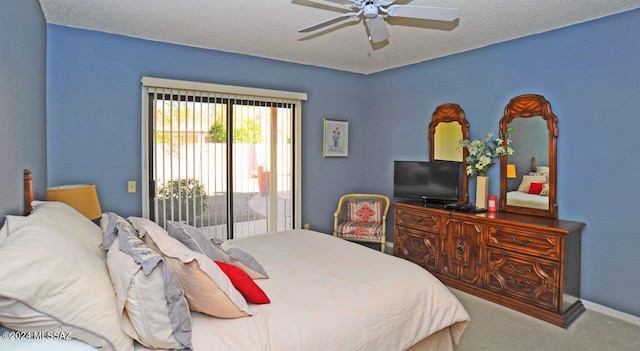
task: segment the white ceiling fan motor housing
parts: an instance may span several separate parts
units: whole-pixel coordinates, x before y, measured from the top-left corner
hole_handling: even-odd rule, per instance
[[[375,5],[372,4],[368,4],[363,7],[363,13],[366,18],[376,18],[378,15],[378,7]]]

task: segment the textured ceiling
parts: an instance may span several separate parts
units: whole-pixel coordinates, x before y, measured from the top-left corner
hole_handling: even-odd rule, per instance
[[[390,38],[386,41],[373,46],[369,43],[363,21],[348,20],[313,33],[301,34],[298,30],[332,18],[349,11],[333,1],[311,0],[39,0],[47,23],[117,34],[133,37],[243,54],[367,74],[416,63],[594,19],[640,7],[640,0],[397,0],[395,4],[404,4],[460,8],[460,18],[452,23],[389,18],[387,22]]]

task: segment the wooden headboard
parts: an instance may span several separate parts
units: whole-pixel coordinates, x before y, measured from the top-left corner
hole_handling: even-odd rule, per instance
[[[25,169],[23,174],[24,194],[24,214],[27,215],[33,210],[31,204],[34,199],[31,170]]]
[[[537,169],[535,157],[532,157],[531,160],[531,171],[532,173],[536,173],[537,171]]]

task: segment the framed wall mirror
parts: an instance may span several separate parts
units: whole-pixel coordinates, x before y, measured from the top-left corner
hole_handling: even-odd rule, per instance
[[[429,125],[429,160],[441,160],[463,162],[462,187],[462,197],[459,202],[468,203],[469,199],[468,194],[468,178],[466,172],[466,164],[465,159],[467,155],[467,149],[459,146],[460,141],[469,138],[469,124],[465,117],[464,111],[457,104],[448,103],[437,106],[433,113],[431,121]]]
[[[558,133],[557,118],[552,112],[550,103],[541,95],[528,94],[513,98],[505,108],[504,115],[500,121],[500,135],[504,136],[508,131],[515,154],[501,157],[500,188],[500,211],[516,212],[556,218],[558,213],[557,198],[557,184],[556,179],[557,171],[556,148]]]

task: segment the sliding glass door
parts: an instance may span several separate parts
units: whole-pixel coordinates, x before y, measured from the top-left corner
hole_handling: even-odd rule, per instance
[[[208,236],[226,239],[293,228],[295,179],[294,150],[296,101],[231,95],[208,92],[147,87],[149,187],[148,192],[149,217],[164,226],[167,221],[181,221],[197,227]]]

